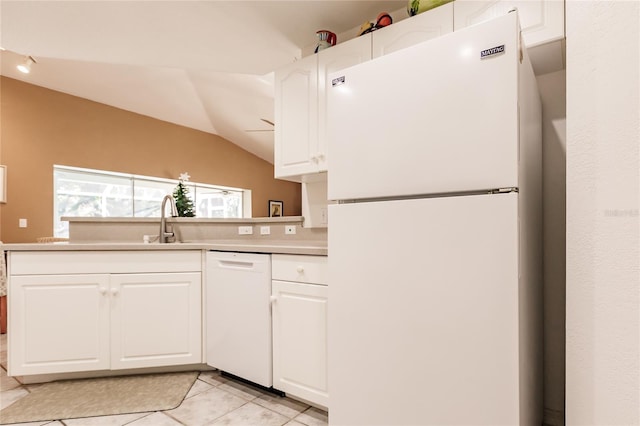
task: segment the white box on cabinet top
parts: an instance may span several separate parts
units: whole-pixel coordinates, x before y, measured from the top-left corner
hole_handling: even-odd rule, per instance
[[[8,265],[9,275],[9,344],[8,363],[10,376],[193,364],[202,362],[201,325],[201,251],[180,251],[156,252],[126,252],[116,251],[94,252],[10,252]]]

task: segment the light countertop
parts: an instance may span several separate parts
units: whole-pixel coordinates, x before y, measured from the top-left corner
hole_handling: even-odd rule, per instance
[[[122,251],[133,250],[207,250],[264,253],[314,255],[327,255],[327,246],[326,241],[252,241],[224,240],[222,241],[209,241],[185,242],[161,244],[157,243],[127,242],[89,242],[75,243],[71,242],[53,243],[27,243],[1,244],[0,249],[8,251],[101,251],[118,250]]]

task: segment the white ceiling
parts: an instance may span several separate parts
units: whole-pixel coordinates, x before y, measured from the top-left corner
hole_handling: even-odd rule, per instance
[[[327,29],[339,34],[354,31],[366,20],[373,21],[381,11],[393,12],[406,6],[406,0],[382,1],[185,1],[115,1],[0,0],[0,46],[5,49],[0,56],[0,72],[5,76],[221,136],[264,159],[273,163],[273,127],[259,119],[274,120],[273,91],[273,71],[301,57],[316,41],[315,30]],[[37,62],[28,75],[17,72],[16,65],[24,59],[24,55],[31,55]]]

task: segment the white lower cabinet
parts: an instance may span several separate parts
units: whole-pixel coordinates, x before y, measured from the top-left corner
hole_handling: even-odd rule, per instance
[[[30,275],[10,277],[9,299],[8,362],[9,376],[83,371],[110,369],[110,305],[108,296],[102,292],[109,288],[109,275],[105,274],[83,275]]]
[[[201,287],[201,273],[164,273],[162,274],[117,274],[111,276],[111,369],[176,365],[198,363],[202,362],[200,301]]]
[[[273,387],[290,395],[324,407],[328,407],[327,331],[328,286],[326,280],[326,256],[272,255],[272,310],[273,332]]]
[[[202,363],[201,312],[201,257],[199,252],[178,254],[173,262],[169,252],[154,254],[104,252],[102,262],[98,253],[53,253],[49,255],[39,252],[32,256],[27,253],[9,253],[9,294],[8,371],[11,376],[165,366]],[[165,272],[172,269],[185,272]],[[97,273],[86,273],[92,268]],[[146,273],[155,269],[162,272]],[[112,273],[121,270],[129,273]]]

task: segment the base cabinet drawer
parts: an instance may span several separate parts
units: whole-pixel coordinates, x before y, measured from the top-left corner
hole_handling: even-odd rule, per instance
[[[272,276],[274,280],[319,284],[327,285],[328,266],[327,265],[327,256],[284,255],[278,254],[272,255]]]

